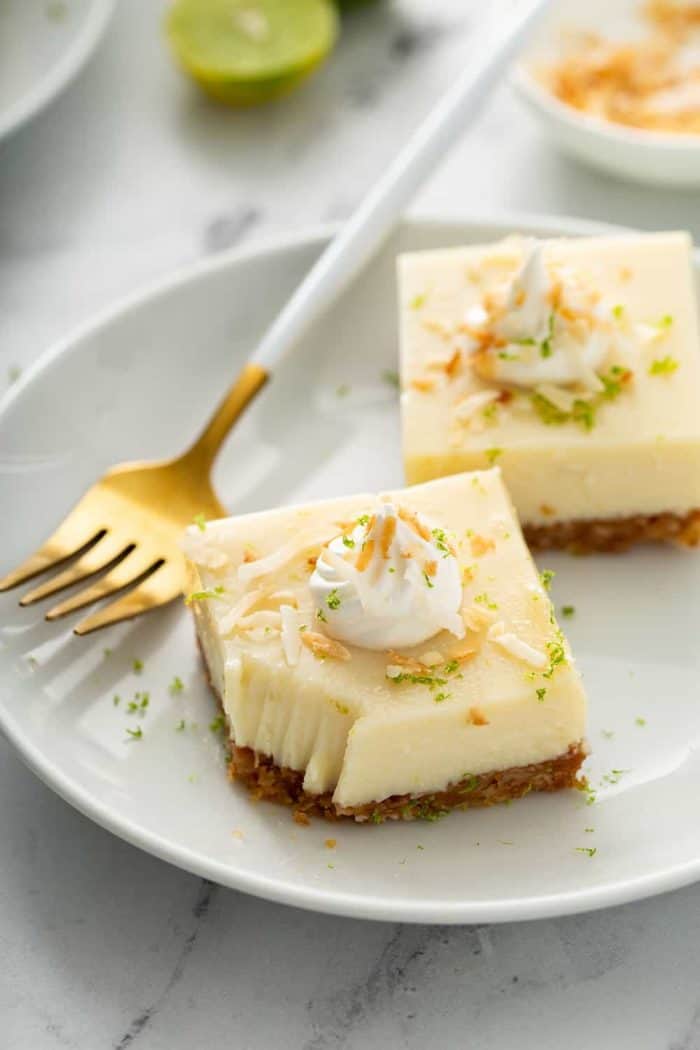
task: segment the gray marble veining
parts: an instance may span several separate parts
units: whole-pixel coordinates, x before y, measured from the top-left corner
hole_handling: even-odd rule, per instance
[[[27,771],[4,741],[0,741],[0,1046],[4,1050],[171,1050],[230,1047],[240,1050],[352,1050],[438,1047],[489,1050],[613,1047],[617,1050],[697,1050],[700,1046],[700,989],[696,946],[700,940],[700,887],[603,913],[521,925],[453,928],[372,924],[309,914],[229,892],[164,864],[117,840],[66,806]],[[79,79],[45,114],[0,147],[0,389],[47,346],[98,308],[192,260],[281,230],[344,217],[468,55],[470,28],[480,9],[475,0],[395,0],[352,12],[333,62],[303,90],[277,107],[236,115],[209,105],[176,73],[162,45],[157,5],[119,0],[116,17],[97,56]],[[700,216],[695,195],[625,186],[573,165],[548,149],[505,86],[419,198],[421,211],[480,215],[505,209],[577,214],[596,220],[659,228],[689,227],[700,236]]]

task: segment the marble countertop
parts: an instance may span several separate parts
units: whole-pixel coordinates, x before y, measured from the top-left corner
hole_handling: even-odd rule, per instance
[[[307,914],[221,889],[151,858],[94,826],[45,788],[0,740],[0,1045],[8,1050],[236,1048],[240,1050],[467,1047],[489,1050],[613,1047],[617,1050],[700,1048],[700,992],[697,979],[696,933],[700,939],[700,886],[602,913],[527,924],[458,928],[385,925]],[[349,19],[334,61],[302,90],[276,107],[237,114],[206,104],[173,69],[161,41],[158,4],[119,0],[116,16],[96,57],[75,84],[45,113],[0,147],[0,388],[57,338],[117,298],[207,253],[346,214],[468,55],[477,0],[397,0],[358,11]],[[415,204],[418,212],[482,215],[507,210],[573,215],[648,228],[690,228],[700,236],[697,195],[624,185],[576,166],[551,150],[504,86]]]

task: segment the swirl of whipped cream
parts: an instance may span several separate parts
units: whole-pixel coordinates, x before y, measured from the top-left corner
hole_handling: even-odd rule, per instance
[[[554,276],[546,265],[541,244],[535,240],[527,242],[523,264],[510,285],[501,304],[491,313],[479,305],[471,309],[465,319],[467,325],[478,337],[489,333],[495,339],[484,349],[478,350],[473,359],[474,369],[485,379],[531,389],[543,384],[566,385],[577,384],[593,390],[603,389],[597,372],[604,364],[616,334],[612,318],[612,308],[594,291],[583,284],[579,275],[562,266]]]
[[[418,645],[444,629],[459,637],[464,637],[465,629],[461,616],[462,586],[459,564],[448,540],[440,529],[431,529],[419,515],[390,503],[382,503],[372,515],[360,519],[349,535],[337,537],[321,552],[310,580],[310,588],[319,619],[325,632],[337,640],[367,649],[381,650]]]

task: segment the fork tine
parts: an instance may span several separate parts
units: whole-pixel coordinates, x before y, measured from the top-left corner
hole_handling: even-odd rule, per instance
[[[136,547],[132,552],[128,554],[109,572],[93,584],[84,588],[64,601],[53,607],[46,613],[45,618],[50,621],[60,618],[75,610],[100,599],[107,597],[129,585],[137,583],[145,573],[154,568],[158,560],[153,554]]]
[[[182,595],[182,581],[179,574],[167,571],[170,567],[166,564],[161,566],[146,578],[140,585],[83,620],[74,629],[74,633],[81,636],[124,620],[130,619],[166,604]]]
[[[120,555],[126,555],[133,547],[120,538],[107,534],[95,543],[71,566],[25,594],[21,599],[19,605],[26,606],[32,604],[100,571],[107,569]]]
[[[72,514],[52,535],[42,547],[12,571],[0,580],[0,592],[8,590],[59,564],[97,541],[105,531],[93,525],[86,530],[85,522],[81,522],[82,527],[80,531],[71,520]]]

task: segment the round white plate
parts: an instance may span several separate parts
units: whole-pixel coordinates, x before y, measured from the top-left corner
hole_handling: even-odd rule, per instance
[[[202,679],[189,616],[181,605],[80,641],[71,634],[71,622],[48,625],[37,608],[18,609],[16,594],[0,595],[0,725],[32,769],[71,804],[123,838],[169,861],[232,887],[302,907],[363,917],[446,923],[524,919],[580,911],[639,898],[691,882],[700,876],[700,760],[695,743],[700,737],[700,556],[669,550],[644,550],[622,557],[548,557],[544,564],[556,570],[554,601],[576,606],[576,617],[565,622],[589,690],[591,758],[586,767],[600,799],[591,807],[578,792],[528,798],[509,807],[453,814],[441,822],[370,826],[293,823],[288,810],[251,800],[226,780],[221,741],[207,728],[216,711]],[[326,242],[328,230],[225,256],[176,278],[91,324],[50,354],[19,382],[0,410],[0,575],[36,546],[95,477],[117,460],[168,455],[191,439],[272,316]],[[376,262],[278,376],[229,440],[216,473],[222,497],[233,512],[402,483],[397,394],[381,373],[396,366],[394,267],[397,251],[497,239],[514,230],[542,235],[591,233],[586,224],[516,218],[500,222],[406,223]],[[135,690],[150,692],[150,705],[143,720],[126,710]],[[187,686],[173,697],[167,686],[177,674]],[[144,738],[132,741],[125,731],[140,725]],[[131,670],[134,659],[144,661],[140,675]]]
[[[114,7],[114,0],[2,0],[0,7],[0,139],[23,124],[61,92],[84,65],[99,41]]]
[[[520,94],[552,140],[566,152],[587,164],[614,175],[638,182],[661,185],[700,186],[700,136],[664,134],[631,128],[584,114],[558,100],[540,84],[530,71],[537,62],[549,62],[560,55],[561,32],[573,29],[589,30],[612,39],[626,41],[643,35],[645,28],[639,17],[641,0],[558,0],[542,24],[524,57],[514,71],[513,81]]]

